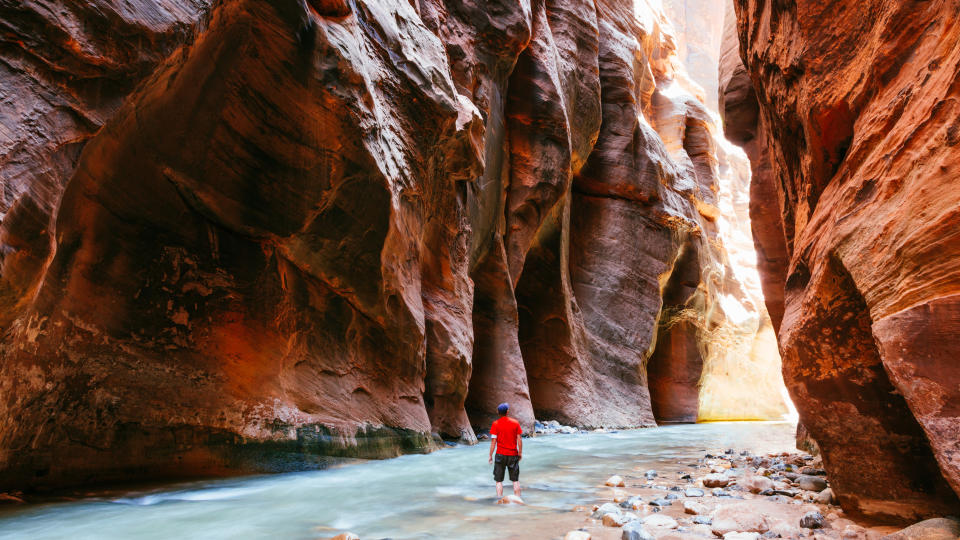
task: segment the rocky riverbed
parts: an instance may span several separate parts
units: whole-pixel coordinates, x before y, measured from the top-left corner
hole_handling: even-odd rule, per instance
[[[759,455],[729,449],[719,454],[707,453],[696,461],[680,461],[673,467],[657,470],[636,467],[628,471],[617,471],[604,482],[605,496],[591,507],[581,507],[574,510],[584,515],[584,525],[565,534],[564,540],[697,540],[705,538],[722,538],[726,540],[757,540],[761,538],[860,539],[935,539],[953,540],[960,537],[960,521],[950,518],[930,519],[905,529],[854,520],[839,507],[819,457],[801,453],[782,452]]]

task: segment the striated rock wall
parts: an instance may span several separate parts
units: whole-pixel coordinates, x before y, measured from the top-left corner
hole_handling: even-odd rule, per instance
[[[5,99],[0,180],[3,189],[0,402],[0,487],[42,487],[136,478],[315,468],[329,455],[385,456],[433,448],[440,436],[471,442],[502,400],[529,430],[535,416],[583,426],[639,426],[698,417],[697,383],[704,364],[726,346],[716,335],[758,332],[737,314],[757,312],[729,262],[719,228],[718,176],[722,167],[713,118],[688,88],[662,13],[646,4],[627,1],[526,2],[277,0],[226,0],[213,3],[94,3],[84,8],[37,1],[4,8],[0,80]]]
[[[751,210],[768,308],[778,328],[786,382],[806,429],[818,444],[834,488],[844,509],[891,519],[908,519],[953,512],[960,508],[960,370],[955,362],[960,288],[960,251],[957,179],[960,160],[960,2],[801,1],[788,3],[736,0],[737,33],[745,68],[728,55],[723,63],[721,93],[727,130],[745,144],[754,166]]]

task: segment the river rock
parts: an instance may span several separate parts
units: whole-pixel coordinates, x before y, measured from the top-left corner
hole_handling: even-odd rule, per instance
[[[704,477],[702,481],[704,486],[710,488],[721,488],[727,486],[730,482],[730,478],[723,474],[718,474],[709,474]]]
[[[650,469],[652,470],[647,470],[645,473],[645,477],[649,480],[651,480],[657,477],[658,475],[657,471]]]
[[[780,520],[771,525],[766,534],[776,535],[777,537],[784,538],[797,538],[802,534],[802,530],[798,527],[784,520]]]
[[[692,518],[693,523],[697,524],[708,525],[712,525],[712,519],[708,516],[701,515],[697,515]]]
[[[619,503],[619,506],[622,508],[638,510],[643,507],[643,499],[639,496],[631,496],[626,500]]]
[[[799,488],[808,491],[822,492],[823,490],[827,488],[827,483],[825,479],[819,476],[801,475],[795,480]]]
[[[642,521],[637,520],[624,524],[621,535],[621,540],[654,540],[654,538],[643,526]]]
[[[745,475],[737,480],[737,485],[746,490],[752,493],[760,493],[766,490],[773,490],[776,484],[770,479],[762,476],[752,475]]]
[[[765,516],[761,513],[750,503],[736,503],[718,507],[713,513],[711,526],[714,533],[720,536],[728,532],[752,532],[763,533],[767,531],[769,526]]]
[[[695,500],[684,500],[682,504],[685,513],[688,514],[698,515],[708,513],[709,510],[707,506]]]
[[[575,531],[570,531],[564,536],[564,540],[591,540],[592,536],[586,531],[574,530]]]
[[[955,540],[960,539],[960,519],[954,518],[934,518],[916,523],[899,531],[883,537],[881,540]]]
[[[824,515],[817,511],[812,511],[803,515],[800,520],[800,526],[803,528],[814,529],[823,528],[825,523]]]
[[[604,503],[597,508],[591,515],[594,519],[602,519],[603,516],[610,513],[617,514],[621,514],[622,510],[614,503]]]
[[[674,503],[670,500],[665,498],[659,498],[654,500],[649,503],[652,506],[664,507],[665,506],[670,506]]]
[[[827,505],[832,504],[836,504],[836,499],[833,490],[830,488],[826,488],[818,494],[816,498],[816,502]]]
[[[507,495],[499,499],[495,504],[510,504],[525,505],[524,501],[517,495],[511,494],[512,495]]]
[[[613,527],[620,527],[630,521],[630,517],[620,513],[608,513],[603,515],[602,522],[604,526]]]
[[[706,494],[702,489],[696,488],[688,488],[684,490],[684,495],[687,497],[702,497]]]
[[[612,498],[613,502],[617,503],[621,503],[629,499],[629,494],[621,490],[614,490]]]
[[[615,487],[625,487],[625,481],[621,476],[617,475],[613,475],[606,480],[605,483],[606,486]]]
[[[677,500],[683,497],[679,494],[675,493],[669,493],[664,496],[665,499],[670,500]]]
[[[674,529],[679,526],[677,521],[672,517],[661,514],[653,514],[655,515],[648,516],[643,519],[643,524],[648,527],[655,528],[670,529]]]

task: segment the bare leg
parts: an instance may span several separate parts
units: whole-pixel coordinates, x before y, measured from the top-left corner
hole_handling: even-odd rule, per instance
[[[513,491],[516,496],[519,497],[521,496],[521,490],[519,481],[515,481],[517,482],[513,482]]]
[[[502,498],[503,494],[503,486],[502,482],[496,482],[496,488],[497,496],[498,498]]]

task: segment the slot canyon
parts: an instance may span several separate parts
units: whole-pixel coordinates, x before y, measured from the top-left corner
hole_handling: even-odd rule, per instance
[[[119,483],[324,469],[339,458],[395,458],[483,440],[503,401],[528,434],[546,420],[585,430],[620,430],[676,424],[799,418],[799,442],[816,451],[843,512],[881,522],[907,523],[960,511],[960,189],[960,70],[960,1],[656,0],[23,0],[0,7],[0,491],[45,492]]]

